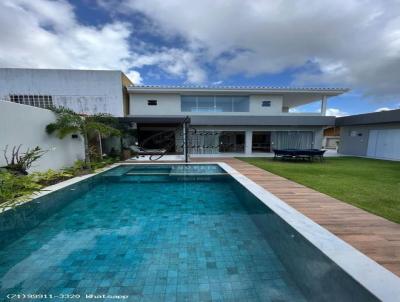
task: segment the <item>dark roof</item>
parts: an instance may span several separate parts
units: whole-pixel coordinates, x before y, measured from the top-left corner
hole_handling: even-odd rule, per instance
[[[359,125],[375,124],[388,123],[400,123],[400,108],[395,110],[385,111],[370,113],[355,115],[343,117],[336,118],[335,122],[336,126]]]
[[[126,117],[122,117],[118,119],[122,122],[132,122],[144,124],[180,124],[185,122],[190,122],[190,118],[183,116],[142,116],[144,117],[138,116],[130,116]]]

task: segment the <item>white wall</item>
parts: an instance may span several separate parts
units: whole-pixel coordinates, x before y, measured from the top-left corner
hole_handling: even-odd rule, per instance
[[[282,96],[272,95],[250,95],[250,105],[249,112],[192,112],[190,113],[181,111],[181,99],[179,94],[136,94],[131,93],[129,97],[130,99],[130,115],[137,116],[157,116],[159,115],[164,116],[205,115],[237,115],[241,116],[246,115],[276,115],[282,113]],[[148,100],[157,100],[158,102],[157,106],[149,106],[147,103]],[[262,101],[271,101],[271,107],[261,107]]]
[[[138,116],[167,115],[185,115],[185,113],[181,113],[181,109],[180,96],[176,94],[130,94],[129,98],[130,100],[130,115]],[[149,106],[147,103],[148,100],[157,100],[157,106]]]
[[[400,123],[384,123],[382,124],[361,125],[347,126],[342,126],[340,133],[340,142],[338,150],[339,153],[347,155],[362,156],[367,156],[369,140],[370,130],[379,130],[400,129]]]
[[[264,115],[276,115],[282,113],[282,96],[272,95],[251,95],[250,98],[250,112],[251,114]],[[262,102],[265,101],[270,101],[272,106],[268,107],[262,107]]]
[[[5,160],[3,156],[3,151],[8,144],[8,151],[14,146],[22,144],[21,151],[25,152],[27,148],[33,148],[38,146],[45,150],[49,150],[40,160],[34,163],[34,167],[30,171],[44,171],[50,169],[58,169],[70,166],[78,159],[84,159],[84,146],[82,138],[74,139],[70,136],[60,139],[53,135],[48,135],[45,130],[46,125],[55,121],[55,114],[48,110],[30,106],[12,103],[13,102],[0,101],[0,166],[5,165]]]
[[[72,109],[78,112],[90,114],[99,113],[108,113],[117,116],[123,116],[122,72],[118,71],[96,70],[67,70],[45,69],[26,69],[0,68],[0,99],[5,99],[9,94],[22,95],[51,95],[55,105],[61,105]]]
[[[368,146],[367,151],[367,156],[370,157],[395,160],[400,160],[400,128],[398,129],[387,129],[379,130],[373,129],[369,130]]]

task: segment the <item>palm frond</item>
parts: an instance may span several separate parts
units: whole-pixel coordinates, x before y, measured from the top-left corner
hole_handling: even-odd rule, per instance
[[[67,136],[68,135],[72,134],[81,133],[82,135],[81,129],[80,127],[72,126],[68,126],[58,129],[58,131],[57,136],[61,139]]]
[[[47,134],[51,134],[54,133],[57,129],[57,124],[55,123],[51,123],[47,125],[46,128],[46,132]]]
[[[47,125],[46,128],[46,133],[50,134],[54,133],[61,139],[70,134],[79,133],[83,134],[84,120],[76,113],[69,108],[61,107],[52,107],[51,110],[55,113],[57,117],[55,122]]]
[[[51,106],[47,108],[52,111],[58,115],[62,114],[79,115],[76,112],[69,108],[61,106]]]
[[[103,123],[99,122],[95,122],[91,121],[86,123],[86,128],[88,132],[96,132],[100,134],[103,138],[111,136],[120,136],[121,134],[119,130]]]
[[[91,122],[97,122],[105,124],[114,128],[118,128],[119,127],[119,123],[118,119],[110,114],[104,113],[99,113],[94,115],[86,117],[86,121]]]

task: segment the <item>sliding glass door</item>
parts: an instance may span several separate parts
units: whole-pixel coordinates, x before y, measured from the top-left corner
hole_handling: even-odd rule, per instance
[[[259,131],[254,131],[252,137],[252,152],[271,152],[271,132]]]
[[[242,153],[244,152],[245,140],[245,132],[243,131],[238,132],[234,131],[222,131],[219,137],[219,152],[236,153]]]

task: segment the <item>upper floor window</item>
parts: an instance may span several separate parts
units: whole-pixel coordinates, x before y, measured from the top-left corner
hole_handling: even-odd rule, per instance
[[[262,107],[270,107],[271,105],[271,101],[262,101]]]
[[[181,96],[181,111],[184,112],[249,112],[249,96]]]
[[[10,101],[12,102],[33,106],[43,108],[48,108],[53,106],[53,101],[52,96],[48,95],[10,95]]]
[[[148,100],[147,102],[149,106],[157,106],[157,100]]]

